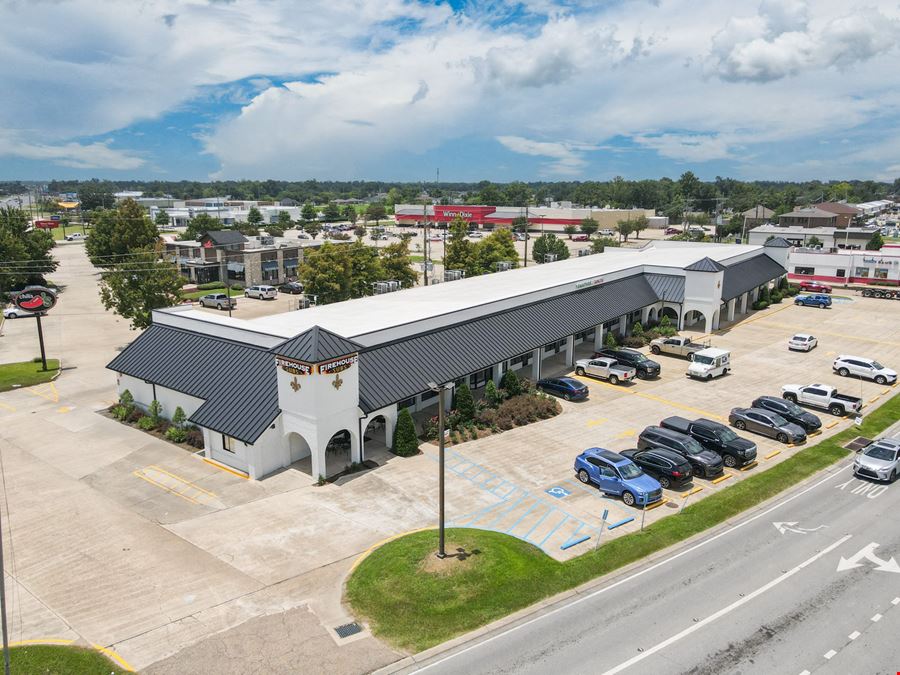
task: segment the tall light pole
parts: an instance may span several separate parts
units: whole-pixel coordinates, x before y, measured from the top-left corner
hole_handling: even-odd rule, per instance
[[[525,245],[524,250],[523,263],[523,267],[527,267],[528,257],[528,240],[529,236],[528,232],[529,226],[529,207],[530,206],[526,205],[525,215],[524,238]]]
[[[440,559],[446,558],[445,545],[445,456],[444,421],[445,413],[444,396],[446,389],[445,385],[439,385],[430,381],[427,386],[433,391],[438,393],[438,404],[439,408],[438,415],[439,471],[439,548],[436,556]]]

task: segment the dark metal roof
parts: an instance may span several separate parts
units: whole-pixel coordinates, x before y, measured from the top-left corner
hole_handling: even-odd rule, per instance
[[[281,411],[278,406],[276,364],[272,351],[265,348],[162,325],[152,325],[108,364],[108,368],[206,401],[190,417],[191,422],[248,443],[254,443]],[[166,410],[165,415],[175,412]]]
[[[724,266],[708,257],[705,257],[690,265],[684,268],[687,271],[718,272],[724,270]]]
[[[360,407],[367,413],[424,391],[428,382],[447,382],[575,333],[580,332],[653,303],[660,299],[642,274],[588,289],[542,301],[363,351],[360,355]]]
[[[768,240],[764,245],[766,247],[787,248],[791,248],[791,244],[785,239],[781,237],[774,237]]]
[[[318,363],[359,351],[361,346],[317,325],[291,339],[287,340],[274,348],[274,354],[310,363]]]
[[[734,264],[725,268],[722,291],[722,301],[726,302],[762,284],[777,278],[786,274],[786,270],[768,255],[763,254]]]
[[[683,276],[678,276],[650,273],[646,273],[645,278],[657,295],[659,300],[663,301],[680,303],[684,301],[685,279]]]
[[[245,243],[247,240],[243,234],[237,231],[231,230],[222,230],[220,231],[209,231],[201,240],[209,238],[216,246]]]

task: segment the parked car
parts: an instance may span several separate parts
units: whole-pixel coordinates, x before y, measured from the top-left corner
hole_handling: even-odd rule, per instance
[[[625,457],[632,460],[636,465],[648,475],[657,480],[662,488],[667,489],[674,486],[678,487],[691,482],[693,475],[690,463],[682,456],[674,451],[661,448],[654,448],[645,450],[627,450],[620,453]]]
[[[686,337],[675,336],[673,337],[663,337],[652,340],[650,344],[650,350],[654,355],[665,354],[690,358],[696,352],[700,351],[709,347],[709,344],[699,343],[692,342],[690,338]]]
[[[530,235],[524,232],[516,232],[514,235],[516,241],[524,241],[530,238]]]
[[[294,281],[290,282],[287,282],[281,285],[277,289],[278,291],[290,294],[302,294],[304,288],[302,283]]]
[[[671,227],[669,227],[664,230],[664,234],[667,235],[673,235],[682,234],[682,230],[677,228]]]
[[[822,294],[820,293],[828,294],[832,292],[832,287],[826,284],[814,281],[800,281],[799,288],[801,292],[817,293]]]
[[[894,383],[897,379],[897,372],[884,366],[877,361],[864,357],[845,355],[839,355],[833,362],[833,371],[842,377],[853,376],[860,377],[871,380],[881,385]]]
[[[603,229],[600,229],[598,232],[599,236],[604,237],[613,237],[617,234],[614,230],[607,228]]]
[[[590,240],[590,239],[589,235],[585,234],[578,234],[580,235],[575,235],[572,237],[572,241],[581,242],[585,242]]]
[[[751,404],[751,408],[757,408],[766,410],[780,415],[789,421],[803,427],[805,431],[809,434],[819,430],[822,425],[821,419],[814,414],[801,408],[797,404],[783,398],[771,396],[762,396],[755,399]]]
[[[726,375],[730,370],[730,351],[716,348],[708,347],[690,355],[691,362],[686,372],[687,376],[697,379],[708,380],[722,375]]]
[[[832,304],[832,300],[828,295],[820,294],[813,295],[799,295],[795,297],[794,304],[800,306],[809,306],[823,308],[829,308]]]
[[[36,312],[31,312],[20,308],[15,306],[12,306],[4,308],[3,313],[3,317],[6,319],[14,319],[24,317],[34,316]]]
[[[224,293],[212,293],[200,297],[199,304],[204,307],[214,307],[220,310],[226,309],[230,306],[232,308],[237,307],[237,300]]]
[[[836,388],[823,384],[815,383],[806,386],[798,385],[783,385],[782,390],[782,397],[791,402],[826,410],[832,415],[841,416],[859,412],[862,408],[862,398],[840,394]]]
[[[659,482],[645,473],[631,460],[617,453],[596,447],[587,449],[575,458],[574,469],[580,481],[585,484],[594,484],[605,493],[621,496],[624,503],[629,506],[637,505],[644,506],[659,501],[662,497],[662,489]]]
[[[245,289],[244,296],[248,298],[265,299],[275,299],[277,296],[277,290],[274,286],[266,285],[254,285]]]
[[[773,438],[782,443],[800,443],[806,441],[806,432],[802,427],[789,421],[777,414],[763,409],[749,408],[733,408],[729,416],[729,423],[741,430],[747,430],[762,435]]]
[[[788,346],[789,350],[804,351],[808,352],[817,346],[817,338],[809,334],[799,333],[791,337],[788,342]]]
[[[725,466],[732,467],[744,466],[755,461],[757,456],[757,448],[756,444],[735,434],[733,430],[723,424],[703,418],[691,421],[677,416],[672,416],[662,420],[659,425],[664,428],[691,436],[705,448],[712,451],[721,456]]]
[[[648,379],[656,377],[661,374],[661,365],[657,362],[650,359],[640,352],[632,349],[622,348],[605,348],[593,354],[594,358],[601,357],[609,357],[614,359],[621,364],[633,367],[635,368],[637,378],[642,379]]]
[[[589,394],[589,390],[587,386],[577,380],[567,377],[561,377],[559,378],[546,378],[540,379],[537,383],[537,388],[550,394],[564,398],[566,400],[582,400],[587,398]]]
[[[75,233],[69,234],[65,236],[65,241],[81,241],[86,240],[87,236],[81,233]]]
[[[891,439],[882,439],[875,441],[864,448],[854,461],[853,468],[854,475],[893,483],[900,474],[900,439],[895,438]]]
[[[724,470],[724,462],[718,454],[704,448],[694,439],[688,435],[658,426],[647,426],[639,436],[637,445],[639,450],[654,448],[664,448],[674,451],[682,456],[690,463],[694,475],[707,478],[711,478],[722,474]]]
[[[594,377],[606,380],[615,385],[622,381],[626,382],[635,379],[636,375],[636,369],[630,366],[620,364],[614,359],[607,357],[601,357],[590,359],[582,359],[575,362],[575,372],[580,376],[588,375]]]

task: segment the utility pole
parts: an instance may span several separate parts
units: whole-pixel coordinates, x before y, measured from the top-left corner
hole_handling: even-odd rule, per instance
[[[527,267],[528,257],[528,240],[529,236],[528,232],[529,226],[529,207],[530,206],[526,205],[525,217],[524,236],[524,241],[525,243],[523,261],[523,267]]]
[[[428,235],[427,212],[427,204],[425,204],[423,199],[423,245],[424,267],[424,285],[429,286],[429,242]],[[446,247],[446,240],[445,242],[444,241]]]
[[[0,528],[0,629],[2,629],[2,644],[4,656],[4,671],[5,675],[10,675],[10,661],[7,620],[6,603],[5,571],[3,559],[2,534],[2,528]]]

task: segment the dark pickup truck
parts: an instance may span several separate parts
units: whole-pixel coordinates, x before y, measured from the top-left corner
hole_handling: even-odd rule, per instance
[[[635,367],[638,379],[647,379],[658,377],[661,372],[661,367],[659,363],[650,359],[640,352],[632,349],[622,348],[604,348],[599,351],[594,353],[594,358],[599,357],[607,357],[615,359],[621,364],[627,366]]]
[[[723,459],[724,464],[729,467],[741,467],[756,461],[757,451],[756,444],[735,434],[727,425],[703,418],[691,421],[677,416],[672,416],[664,419],[659,423],[662,427],[688,435],[698,441],[703,447],[720,455]]]

